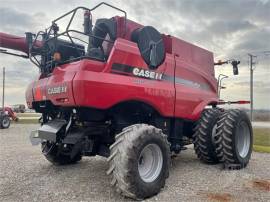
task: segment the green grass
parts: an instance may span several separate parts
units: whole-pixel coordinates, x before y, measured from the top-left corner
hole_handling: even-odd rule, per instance
[[[39,123],[38,120],[41,116],[41,114],[37,113],[16,113],[16,114],[19,119],[19,121],[15,122],[12,123],[14,124],[35,124]]]
[[[270,153],[270,147],[268,146],[253,145],[253,150],[257,152],[268,153]]]
[[[269,146],[270,146],[270,128],[255,128],[253,129],[254,137],[254,145]]]
[[[254,128],[253,131],[254,139],[253,146],[253,150],[259,152],[265,152],[270,153],[270,128]]]
[[[27,117],[39,117],[42,115],[38,113],[16,113],[16,114],[19,118],[22,117],[20,118]]]
[[[14,121],[13,120],[12,124],[38,124],[39,123],[38,119],[33,119],[35,118],[31,119],[18,119],[20,120],[16,122]]]

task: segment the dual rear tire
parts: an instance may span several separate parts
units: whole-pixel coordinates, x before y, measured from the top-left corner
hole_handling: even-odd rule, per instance
[[[220,136],[222,140],[217,151],[217,152],[220,157],[221,161],[223,161],[228,168],[237,169],[246,167],[250,159],[252,151],[253,141],[253,135],[252,126],[248,116],[245,112],[237,109],[231,109],[233,110],[228,110],[223,113],[221,117],[217,123],[217,135]]]
[[[197,155],[200,160],[206,163],[214,164],[217,163],[224,163],[225,166],[229,168],[238,169],[246,167],[250,159],[252,150],[253,136],[251,123],[246,113],[243,111],[237,109],[233,109],[222,111],[219,109],[212,108],[214,109],[206,109],[202,114],[201,118],[196,124],[194,133],[193,137],[194,143],[194,148]]]
[[[203,162],[211,164],[219,163],[219,159],[218,155],[216,151],[218,141],[219,142],[221,142],[220,136],[216,136],[217,122],[218,121],[221,114],[221,111],[217,109],[207,109],[202,112],[202,113],[201,117],[197,123],[194,129],[193,140],[195,152],[196,153],[198,158]]]

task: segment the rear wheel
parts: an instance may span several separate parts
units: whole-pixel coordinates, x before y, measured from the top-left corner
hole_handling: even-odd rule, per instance
[[[224,157],[225,165],[229,165],[233,168],[241,168],[246,167],[250,159],[252,151],[253,137],[252,126],[248,116],[245,112],[237,109],[230,109],[232,110],[227,110],[218,123],[217,133],[221,134],[222,139],[221,143],[221,149],[220,151]]]
[[[116,136],[116,142],[110,147],[111,153],[110,157],[108,159],[110,166],[107,174],[112,176],[112,180],[111,184],[115,187],[118,192],[125,196],[135,199],[142,199],[153,196],[158,193],[162,187],[164,187],[166,178],[169,176],[169,167],[170,155],[169,144],[167,140],[167,136],[163,134],[161,130],[149,125],[143,124],[137,124],[124,129],[123,132]]]
[[[81,160],[82,157],[80,152],[74,155],[72,153],[72,145],[66,145],[66,146],[61,144],[57,145],[48,141],[41,143],[42,152],[46,159],[52,163],[56,165],[62,165],[73,164]]]
[[[10,119],[8,115],[3,115],[2,117],[1,115],[0,122],[0,126],[2,129],[6,129],[10,127],[10,123],[11,123]]]
[[[217,122],[219,119],[221,112],[219,109],[213,109],[215,108],[211,109],[207,109],[203,111],[200,119],[197,123],[194,129],[193,141],[194,145],[195,152],[200,160],[203,162],[212,164],[215,163],[219,163],[219,158],[217,155],[216,149],[218,146],[218,142],[220,139],[216,132],[217,126]]]

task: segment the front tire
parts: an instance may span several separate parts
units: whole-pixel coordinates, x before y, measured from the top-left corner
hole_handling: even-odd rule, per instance
[[[169,175],[169,171],[170,153],[169,144],[167,140],[167,136],[162,133],[162,130],[158,129],[153,126],[144,124],[137,124],[124,129],[123,132],[117,135],[115,143],[110,147],[111,153],[110,157],[108,159],[110,165],[107,174],[112,176],[112,180],[111,184],[115,187],[118,192],[125,196],[135,199],[143,199],[154,195],[160,192],[161,188],[164,187],[166,179]]]
[[[252,151],[253,139],[253,135],[252,126],[248,116],[245,112],[237,109],[231,109],[226,111],[218,123],[217,133],[221,135],[222,139],[221,143],[221,152],[223,156],[225,162],[225,166],[234,169],[238,169],[246,167],[250,159]]]

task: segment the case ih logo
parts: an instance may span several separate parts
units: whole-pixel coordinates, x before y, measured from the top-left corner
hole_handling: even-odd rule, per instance
[[[49,95],[56,94],[66,93],[67,91],[67,86],[55,86],[57,87],[52,87],[48,88],[48,89],[47,91]]]
[[[132,70],[134,71],[132,72],[135,76],[148,78],[151,79],[161,80],[162,79],[162,75],[164,75],[156,72],[143,69],[141,69],[136,67]]]
[[[123,64],[115,63],[112,66],[112,71],[113,73],[122,74],[124,75],[131,76],[133,75],[137,77],[140,77],[148,79],[158,80],[162,80],[163,79],[163,75],[164,74],[153,71],[144,69],[137,67],[127,65]]]
[[[174,83],[179,84],[187,86],[194,88],[198,88],[206,90],[210,90],[210,86],[206,83],[198,83],[194,81],[179,77],[175,77],[172,75],[170,75],[164,74],[149,70],[124,64],[114,63],[112,66],[112,73],[114,73],[128,76],[132,76],[141,77],[146,79],[155,80],[162,80],[172,82],[176,82]],[[143,81],[140,81],[136,80],[135,82],[139,84],[143,83]]]

